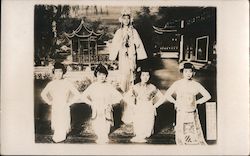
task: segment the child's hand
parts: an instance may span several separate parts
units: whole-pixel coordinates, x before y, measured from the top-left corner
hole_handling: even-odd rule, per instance
[[[177,112],[179,110],[178,105],[178,103],[176,101],[172,104],[174,104],[174,107]]]
[[[175,105],[174,107],[176,111],[178,109]]]
[[[51,104],[54,102],[50,101],[46,103],[49,105],[53,105]]]
[[[112,105],[108,105],[107,109],[110,111],[113,111],[113,109]]]
[[[195,105],[197,105],[202,104],[198,101],[195,101]]]
[[[74,103],[72,103],[68,102],[67,105],[69,107]]]
[[[154,104],[153,106],[156,110],[158,108],[157,104]]]

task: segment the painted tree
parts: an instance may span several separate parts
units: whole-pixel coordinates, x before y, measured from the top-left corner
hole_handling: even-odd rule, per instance
[[[35,65],[41,65],[41,60],[48,60],[48,59],[55,49],[54,43],[55,37],[54,39],[54,34],[52,30],[52,23],[54,20],[57,24],[63,18],[64,18],[68,17],[70,9],[69,6],[64,6],[58,5],[60,6],[48,5],[38,5],[36,6],[35,7],[34,28],[34,41],[35,47],[34,52],[35,60]]]

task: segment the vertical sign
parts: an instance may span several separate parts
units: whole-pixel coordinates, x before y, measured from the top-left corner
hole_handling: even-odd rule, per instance
[[[216,103],[214,102],[207,102],[206,105],[206,122],[207,136],[207,140],[216,140],[217,136],[216,137],[217,132],[216,121]]]

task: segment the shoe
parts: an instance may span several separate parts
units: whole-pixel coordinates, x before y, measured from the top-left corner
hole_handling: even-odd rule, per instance
[[[65,138],[52,138],[52,141],[55,143],[61,143],[65,141],[67,139]]]
[[[52,137],[52,139],[55,143],[59,143],[64,141],[65,139],[66,141],[67,133],[62,132],[64,131],[61,131],[57,132],[59,131],[54,131],[54,133]]]
[[[148,141],[144,138],[134,137],[131,139],[131,142],[144,143]]]
[[[107,138],[103,139],[97,139],[96,142],[98,144],[105,144],[109,143],[109,139]]]

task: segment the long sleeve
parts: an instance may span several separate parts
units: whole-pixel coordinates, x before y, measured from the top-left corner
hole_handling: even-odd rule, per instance
[[[124,94],[123,99],[127,104],[134,105],[135,103],[134,104],[135,100],[135,97],[133,93],[133,87],[132,87]]]
[[[110,89],[111,87],[110,91],[111,90],[110,96],[111,94],[111,104],[116,104],[121,102],[119,101],[121,101],[123,97],[121,93],[111,86]]]
[[[121,49],[122,43],[122,36],[121,31],[122,30],[118,29],[115,34],[113,39],[112,40],[111,46],[110,47],[110,51],[109,58],[110,60],[114,60],[116,59],[120,49]]]
[[[89,87],[85,89],[81,95],[80,100],[80,101],[85,103],[89,105],[92,105],[92,101],[89,99],[91,88],[92,88],[91,85]]]
[[[140,37],[136,29],[133,29],[133,35],[134,43],[136,47],[137,57],[138,60],[146,59],[147,58],[147,54],[145,50],[144,46]]]
[[[175,104],[176,102],[176,101],[172,96],[175,91],[175,87],[176,85],[174,82],[174,84],[170,86],[170,87],[162,97],[163,98],[161,98],[156,102],[154,106],[157,108],[158,107],[163,104],[166,100],[170,101],[170,102]]]
[[[48,83],[41,93],[41,96],[44,101],[48,104],[51,105],[52,99],[53,98],[49,95],[49,93],[51,89],[51,83]],[[50,96],[50,98],[48,97]]]
[[[203,97],[196,101],[197,104],[202,104],[206,102],[210,99],[211,99],[211,95],[210,94],[202,85],[198,83],[197,88],[199,92]]]
[[[154,104],[155,103],[164,97],[163,96],[163,95],[159,89],[156,89],[156,93],[153,100],[154,100]]]
[[[173,97],[172,95],[175,93],[176,89],[176,83],[175,83],[173,84],[172,84],[168,90],[167,90],[165,94],[165,98],[170,102],[175,104],[176,102],[176,101]]]
[[[91,84],[91,85],[87,87],[81,95],[81,101],[87,104],[91,107],[92,111],[92,117],[91,117],[92,119],[96,118],[97,112],[97,105],[96,107],[93,103],[93,99],[91,99],[91,95],[93,94],[94,87],[93,89],[93,84]]]
[[[78,102],[80,98],[80,94],[78,90],[77,90],[73,84],[69,83],[69,90],[73,97],[69,100],[69,104],[72,104]]]

